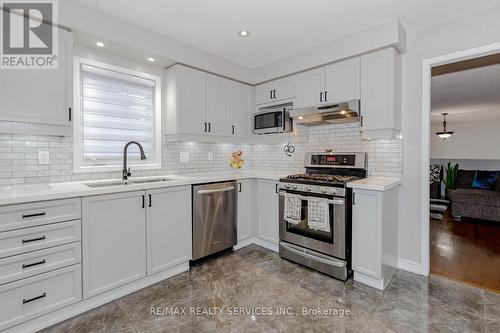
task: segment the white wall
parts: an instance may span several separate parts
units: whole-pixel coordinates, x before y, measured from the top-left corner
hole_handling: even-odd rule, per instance
[[[448,124],[448,129],[455,132],[450,138],[444,140],[435,135],[435,131],[442,131],[442,125],[433,125],[431,129],[430,141],[431,159],[452,159],[465,160],[469,159],[474,160],[500,160],[500,151],[499,147],[500,139],[500,120],[495,120],[491,121]]]
[[[404,139],[403,170],[403,184],[400,190],[400,247],[400,258],[421,264],[421,215],[422,195],[421,190],[422,182],[427,182],[427,179],[422,179],[421,167],[422,161],[421,151],[422,131],[422,120],[423,60],[463,50],[491,44],[500,41],[500,4],[484,10],[461,16],[450,20],[408,33],[407,38],[407,52],[403,57],[403,100],[402,127]]]

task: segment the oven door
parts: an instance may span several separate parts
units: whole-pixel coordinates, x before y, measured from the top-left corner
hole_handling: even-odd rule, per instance
[[[258,134],[275,133],[285,132],[284,119],[285,121],[285,110],[280,110],[282,111],[261,112],[254,115],[254,133]]]
[[[346,212],[345,205],[345,198],[326,195],[314,194],[290,191],[290,193],[297,194],[302,196],[301,222],[297,224],[288,223],[284,218],[285,195],[285,191],[280,191],[279,204],[279,230],[280,240],[322,253],[342,259],[346,259],[345,216]],[[309,228],[307,219],[308,213],[308,203],[307,196],[320,197],[328,200],[330,227],[330,232],[316,230]]]

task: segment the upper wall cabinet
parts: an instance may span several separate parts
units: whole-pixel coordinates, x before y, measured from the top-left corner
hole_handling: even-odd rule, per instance
[[[248,124],[250,116],[251,87],[231,80],[180,65],[175,65],[166,70],[165,83],[165,93],[164,126],[166,135],[193,135],[227,137],[234,136],[248,136]]]
[[[236,136],[244,137],[250,135],[250,125],[251,103],[251,88],[247,85],[236,82],[232,82],[230,90],[230,108],[231,130],[231,135]]]
[[[360,99],[360,57],[346,60],[329,65],[325,67],[325,89],[324,102],[331,103],[343,102],[355,99]]]
[[[297,97],[295,106],[299,108],[347,101],[354,99],[360,99],[360,58],[358,57],[301,73],[297,75]]]
[[[296,97],[297,85],[296,78],[295,76],[291,76],[269,82],[256,86],[256,105],[268,103]]]
[[[207,134],[211,135],[226,136],[231,133],[230,106],[231,81],[211,74],[207,74],[206,85],[207,92],[206,95],[206,112]]]
[[[71,127],[72,81],[72,59],[73,37],[68,31],[60,29],[58,33],[59,37],[58,69],[17,69],[1,70],[0,79],[0,121],[12,122],[26,124],[25,127],[30,129],[30,133],[43,134],[65,135],[70,133]],[[12,126],[13,129],[21,126]]]
[[[398,136],[401,126],[401,58],[397,51],[393,48],[388,48],[361,56],[361,112],[362,118],[361,125],[361,129],[365,138],[392,138]]]

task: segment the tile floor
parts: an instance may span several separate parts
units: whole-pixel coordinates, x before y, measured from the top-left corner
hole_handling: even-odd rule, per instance
[[[500,332],[500,295],[438,277],[428,278],[400,271],[386,290],[382,292],[350,280],[346,284],[282,259],[275,253],[254,245],[236,251],[204,262],[195,266],[189,271],[168,279],[44,330],[43,333],[73,332],[111,332],[115,333],[134,332],[330,332],[483,332],[487,333]],[[186,314],[150,314],[151,307],[181,311],[185,308]],[[302,308],[312,311],[319,309],[329,309],[330,313],[303,315]],[[203,311],[210,308],[222,313],[193,315],[188,314],[193,310]],[[260,311],[253,316],[245,314],[234,315],[237,309]],[[285,309],[283,315],[277,315],[277,309]]]

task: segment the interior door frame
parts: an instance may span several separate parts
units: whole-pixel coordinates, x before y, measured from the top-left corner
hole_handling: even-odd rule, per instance
[[[465,60],[486,56],[500,52],[500,42],[452,53],[423,60],[423,89],[422,122],[422,138],[421,145],[422,167],[421,171],[422,183],[421,194],[422,192],[422,209],[421,214],[422,218],[421,225],[422,238],[421,255],[421,275],[430,276],[430,221],[429,217],[430,203],[430,194],[429,183],[425,180],[429,178],[430,158],[431,113],[431,69],[434,67]]]

